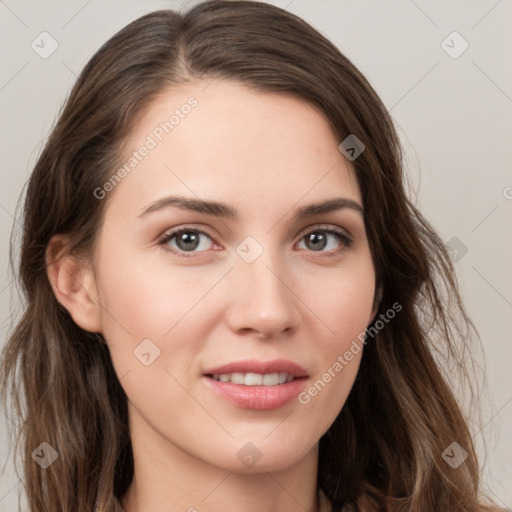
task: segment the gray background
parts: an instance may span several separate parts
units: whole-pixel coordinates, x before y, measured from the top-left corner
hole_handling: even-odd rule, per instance
[[[339,0],[287,0],[270,2],[303,17],[336,44],[367,77],[393,115],[406,151],[408,169],[418,206],[452,248],[459,250],[456,265],[465,301],[482,338],[488,377],[488,396],[483,402],[483,426],[473,432],[484,469],[484,483],[490,495],[505,508],[512,508],[512,390],[510,318],[512,313],[512,245],[511,228],[512,206],[512,56],[512,0],[435,1],[417,0]],[[21,308],[7,266],[9,236],[16,217],[16,204],[23,186],[78,72],[101,44],[132,19],[157,8],[182,8],[194,2],[125,0],[109,1],[90,0],[32,1],[0,0],[0,106],[1,110],[0,237],[1,270],[0,295],[2,344]],[[0,511],[15,511],[20,487],[12,467],[5,425],[9,420],[5,413],[0,415],[0,489]],[[55,52],[45,60],[31,48],[32,41],[40,42],[44,30],[59,44]],[[459,56],[465,41],[470,46]],[[479,364],[484,364],[482,354],[478,353]],[[46,38],[45,49],[50,48],[50,40]]]

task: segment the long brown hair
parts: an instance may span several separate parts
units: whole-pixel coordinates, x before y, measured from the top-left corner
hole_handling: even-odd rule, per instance
[[[213,0],[200,3],[182,14],[166,9],[142,16],[118,32],[96,52],[80,74],[30,177],[24,203],[21,249],[18,274],[26,306],[2,353],[2,397],[16,416],[28,504],[33,512],[113,511],[113,498],[124,495],[133,477],[133,458],[128,427],[127,398],[112,365],[107,345],[98,342],[98,336],[79,328],[56,299],[48,279],[45,256],[49,240],[55,233],[66,234],[70,251],[87,257],[92,251],[106,202],[94,195],[124,160],[122,150],[139,117],[155,98],[167,88],[198,78],[235,80],[255,90],[293,94],[310,102],[324,113],[340,143],[354,133],[366,148],[353,162],[364,202],[366,229],[382,295],[376,321],[397,302],[403,309],[367,342],[356,381],[344,407],[320,442],[318,482],[337,511],[357,511],[363,502],[367,510],[475,512],[482,509],[477,459],[465,414],[446,375],[448,366],[469,383],[473,368],[463,349],[471,337],[479,338],[461,303],[454,271],[443,242],[407,196],[401,146],[390,115],[372,87],[346,56],[303,20],[273,5],[250,1]],[[48,442],[58,453],[57,461],[43,470],[30,455],[43,442]],[[467,452],[467,458],[457,469],[448,464],[442,454],[454,441]]]

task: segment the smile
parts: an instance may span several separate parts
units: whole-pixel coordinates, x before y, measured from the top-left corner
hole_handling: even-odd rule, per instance
[[[212,377],[215,381],[226,382],[248,386],[274,386],[283,384],[287,382],[291,382],[294,378],[293,374],[288,374],[284,372],[277,373],[270,373],[266,374],[252,373],[232,373],[214,374]]]

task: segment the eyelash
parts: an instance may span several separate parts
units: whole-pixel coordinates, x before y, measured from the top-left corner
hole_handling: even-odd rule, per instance
[[[332,258],[337,256],[342,251],[351,247],[353,242],[353,240],[342,230],[338,228],[317,226],[319,227],[303,233],[298,241],[301,241],[308,235],[319,232],[333,235],[343,244],[340,248],[326,252],[318,251],[318,253],[323,255],[323,257]],[[188,255],[186,251],[178,251],[167,246],[166,245],[176,236],[186,232],[192,232],[204,235],[213,241],[212,237],[206,232],[198,228],[186,227],[178,229],[166,234],[160,239],[159,244],[167,251],[179,257],[189,258],[206,251],[202,251],[196,252],[190,250]],[[308,251],[314,253],[317,251]]]

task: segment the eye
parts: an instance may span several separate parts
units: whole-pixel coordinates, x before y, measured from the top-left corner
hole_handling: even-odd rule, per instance
[[[330,227],[329,228],[317,227],[316,229],[308,232],[302,236],[300,243],[304,244],[306,248],[314,252],[330,252],[334,251],[336,253],[351,246],[352,240],[344,231],[338,228]]]
[[[191,256],[195,253],[200,253],[209,249],[213,242],[212,238],[205,232],[196,228],[189,228],[185,227],[171,232],[164,235],[159,244],[163,246],[165,250],[169,251],[179,256],[188,257],[187,252]],[[353,240],[342,229],[333,227],[320,227],[313,230],[309,231],[302,235],[299,245],[304,242],[305,248],[313,252],[326,253],[325,256],[335,256],[342,250],[351,246]]]
[[[183,229],[176,230],[167,234],[160,240],[160,244],[164,246],[166,250],[168,250],[181,256],[184,252],[192,253],[197,252],[202,252],[207,249],[210,244],[204,241],[204,238],[208,239],[212,241],[209,235],[203,231],[197,229],[187,228],[181,228]]]

